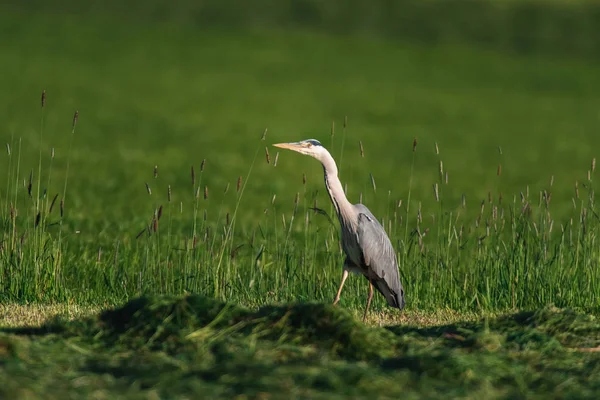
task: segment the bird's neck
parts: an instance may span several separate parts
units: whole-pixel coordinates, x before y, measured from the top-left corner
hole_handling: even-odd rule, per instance
[[[348,200],[345,194],[341,183],[338,176],[338,170],[333,158],[329,157],[322,161],[324,172],[325,185],[331,200],[336,210],[340,223],[345,223],[343,222],[353,220],[351,214],[354,209]]]

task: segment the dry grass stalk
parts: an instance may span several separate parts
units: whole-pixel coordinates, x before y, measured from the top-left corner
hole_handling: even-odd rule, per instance
[[[265,147],[265,152],[266,160],[267,164],[270,164],[270,157],[268,149],[268,147]]]
[[[331,130],[331,137],[333,137],[335,132],[335,121],[332,121]]]
[[[497,171],[497,176],[501,176],[502,172],[502,168],[501,164],[498,164]]]
[[[276,167],[278,161],[279,153],[280,152],[277,152],[275,157],[273,166]]]
[[[145,183],[146,188],[149,195],[152,195],[152,192],[150,187],[148,183]]]
[[[579,194],[578,181],[576,181],[575,184],[575,190],[576,198],[579,199]]]
[[[236,191],[239,192],[241,188],[242,182],[242,178],[241,174],[238,178],[236,187]]]
[[[208,198],[208,188],[206,185],[204,188],[204,200],[207,200]]]
[[[436,155],[439,155],[439,149],[438,144],[439,143],[435,142],[435,149]]]
[[[271,205],[273,206],[276,198],[276,194],[274,194],[271,201]]]
[[[371,172],[370,174],[370,178],[372,185],[374,193],[375,191],[376,193],[376,184],[373,176]]]
[[[591,164],[591,168],[592,172],[595,172],[596,162],[596,158],[593,158]]]
[[[362,141],[359,141],[359,146],[361,157],[364,158],[364,150],[363,146]]]
[[[7,153],[9,157],[11,154],[11,148],[9,143],[6,143]]]
[[[438,184],[437,183],[433,184],[434,197],[436,201],[436,202],[440,202],[439,201]]]
[[[266,139],[267,131],[268,130],[266,127],[261,137],[261,141],[264,141]]]
[[[207,159],[203,159],[200,166],[200,172],[203,172],[205,168],[206,160]]]
[[[97,264],[100,264],[101,263],[102,249],[103,248],[99,247],[97,257]]]

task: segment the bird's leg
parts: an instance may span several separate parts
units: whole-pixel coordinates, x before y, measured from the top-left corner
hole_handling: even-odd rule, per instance
[[[370,280],[369,283],[369,293],[366,306],[363,317],[363,322],[365,322],[368,311],[369,308],[372,300],[373,294],[373,285]]]
[[[342,289],[349,274],[347,269],[344,269],[342,278],[341,283],[337,292],[337,294],[334,300],[333,305],[335,305],[339,302],[342,290]]]

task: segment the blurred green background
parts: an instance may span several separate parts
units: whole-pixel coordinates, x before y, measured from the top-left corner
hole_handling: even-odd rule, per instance
[[[209,199],[201,203],[209,216],[233,211],[238,198],[234,189],[239,176],[246,177],[256,156],[241,204],[238,233],[246,239],[276,194],[275,210],[290,217],[296,192],[304,193],[302,207],[312,206],[314,199],[331,212],[323,185],[321,167],[315,161],[290,153],[280,153],[276,169],[272,166],[277,153],[270,143],[316,138],[328,147],[340,165],[341,178],[353,203],[362,199],[378,216],[391,215],[399,200],[407,201],[413,158],[412,141],[417,138],[411,194],[414,207],[410,218],[416,218],[416,204],[421,202],[427,226],[428,216],[438,210],[431,186],[438,181],[440,159],[449,181],[440,188],[445,209],[456,209],[465,194],[468,212],[478,213],[481,200],[502,197],[510,203],[529,187],[535,203],[541,190],[550,190],[557,222],[565,222],[573,213],[574,182],[585,182],[598,145],[600,93],[600,4],[589,1],[340,1],[131,1],[75,2],[59,1],[4,2],[0,9],[0,137],[15,150],[22,139],[20,180],[26,181],[31,170],[37,171],[40,149],[43,156],[42,183],[51,175],[50,195],[62,191],[73,112],[80,111],[74,142],[65,210],[72,243],[93,258],[98,247],[131,241],[147,224],[158,204],[165,204],[168,184],[172,186],[173,202],[188,212],[193,208],[190,168],[207,159],[202,184],[209,188]],[[40,92],[48,92],[42,120]],[[270,146],[271,165],[264,161],[264,146]],[[159,179],[153,179],[153,166],[158,165]],[[48,170],[52,148],[57,156]],[[154,194],[148,196],[144,183],[149,184]],[[359,152],[359,140],[364,146],[364,159]],[[302,184],[302,173],[307,173],[306,189]],[[375,178],[377,192],[373,190],[370,174]],[[3,192],[4,211],[10,208]],[[40,125],[44,131],[40,148]],[[267,128],[266,141],[259,140]]]

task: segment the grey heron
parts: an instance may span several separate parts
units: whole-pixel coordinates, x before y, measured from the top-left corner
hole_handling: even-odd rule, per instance
[[[326,148],[318,141],[313,139],[297,142],[273,144],[277,148],[288,149],[315,158],[323,164],[325,185],[340,221],[342,247],[346,256],[343,266],[343,272],[340,285],[333,303],[335,306],[339,301],[343,287],[350,272],[363,275],[369,282],[369,293],[363,317],[364,322],[372,300],[374,287],[384,296],[389,306],[401,309],[405,306],[403,286],[400,281],[398,265],[395,251],[383,227],[367,207],[362,204],[351,204],[345,194],[338,176],[338,168],[333,158]]]

